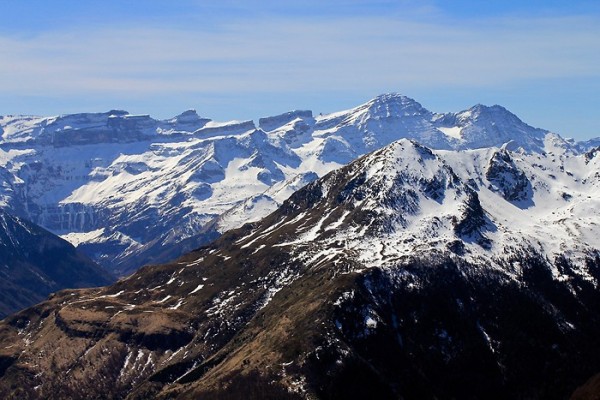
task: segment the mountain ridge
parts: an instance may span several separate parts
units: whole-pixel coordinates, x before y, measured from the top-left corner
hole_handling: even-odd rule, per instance
[[[242,387],[257,398],[268,392],[291,398],[341,398],[375,395],[379,398],[565,398],[600,369],[599,314],[600,255],[597,217],[588,211],[597,207],[599,156],[526,153],[496,148],[461,151],[433,150],[406,138],[366,155],[302,187],[265,218],[230,231],[212,243],[165,265],[147,266],[110,287],[58,293],[49,300],[0,323],[0,395],[16,395],[15,387],[23,388],[21,398],[59,398],[83,393],[133,399],[152,398],[234,397]],[[58,347],[69,351],[49,351]]]
[[[114,282],[114,278],[67,242],[34,224],[20,218],[16,218],[0,210],[0,288],[0,319],[13,313],[42,301],[53,292],[66,288],[77,288],[107,285]]]
[[[314,116],[311,111],[301,110],[259,119],[258,126],[252,121],[217,123],[189,110],[174,118],[161,121],[116,110],[105,113],[68,115],[43,119],[7,117],[1,118],[0,165],[0,207],[27,218],[76,244],[96,261],[120,275],[126,275],[146,263],[164,262],[165,247],[185,241],[180,248],[189,250],[205,243],[222,233],[223,229],[239,226],[247,220],[256,220],[274,210],[291,190],[278,191],[274,198],[270,193],[291,184],[301,176],[322,176],[362,155],[402,138],[414,139],[432,148],[448,150],[500,146],[510,141],[515,148],[521,147],[527,152],[581,153],[587,145],[572,143],[552,133],[531,127],[503,108],[479,106],[457,113],[438,114],[427,110],[413,99],[397,94],[386,94],[352,109],[331,114]],[[250,216],[239,211],[246,201],[255,196],[263,196],[263,206]],[[170,255],[184,254],[176,251]]]

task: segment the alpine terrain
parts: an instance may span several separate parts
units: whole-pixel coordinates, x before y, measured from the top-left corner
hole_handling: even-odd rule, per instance
[[[412,399],[444,398],[565,399],[600,370],[600,254],[599,250],[600,154],[595,151],[581,153],[555,135],[526,127],[501,108],[476,107],[468,112],[443,116],[431,114],[404,97],[381,97],[356,110],[321,118],[291,115],[289,125],[278,122],[239,136],[185,141],[177,165],[184,164],[188,153],[229,143],[234,155],[241,144],[259,140],[270,151],[244,157],[233,156],[227,163],[218,159],[219,150],[206,156],[216,177],[207,202],[231,176],[278,176],[280,181],[308,166],[325,175],[298,190],[265,218],[225,233],[215,241],[168,264],[144,267],[108,288],[60,291],[44,302],[0,322],[0,397],[21,399],[112,398],[143,399],[227,398]],[[121,155],[118,162],[95,170],[107,174],[80,187],[96,188],[94,200],[101,199],[106,180],[151,176],[160,170],[126,171],[139,156]],[[387,145],[327,174],[323,170],[390,141]],[[164,152],[179,145],[153,144],[158,160],[170,160]],[[508,142],[503,146],[491,147],[492,130]],[[183,191],[182,206],[195,195]],[[393,142],[393,135],[419,136]],[[203,186],[190,177],[188,188]],[[523,130],[505,130],[505,124],[513,124]],[[147,204],[162,197],[156,192]]]
[[[576,143],[544,130],[531,127],[502,107],[477,105],[463,112],[442,114],[430,112],[413,99],[397,94],[386,94],[353,109],[316,116],[310,111],[294,111],[253,121],[216,122],[200,116],[191,109],[169,120],[159,121],[144,115],[131,115],[124,111],[44,117],[7,116],[0,117],[0,208],[31,221],[63,237],[103,266],[119,275],[127,275],[146,263],[166,262],[216,238],[229,229],[240,227],[244,222],[256,221],[272,212],[297,189],[360,156],[403,138],[413,139],[433,149],[458,150],[499,147],[508,142],[530,153],[541,153],[554,148],[585,154],[595,142]]]
[[[40,227],[20,218],[14,217],[0,210],[0,320],[10,314],[35,304],[43,300],[51,293],[64,288],[76,288],[102,286],[114,282],[113,278],[102,268],[74,248],[71,244]]]

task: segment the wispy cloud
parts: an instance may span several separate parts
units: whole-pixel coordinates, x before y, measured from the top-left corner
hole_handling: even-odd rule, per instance
[[[396,17],[367,16],[362,18],[346,17],[328,21],[296,18],[237,20],[222,24],[216,29],[164,27],[131,27],[84,29],[48,32],[26,38],[0,37],[3,56],[0,60],[0,84],[5,92],[32,93],[144,93],[265,91],[276,92],[295,90],[339,90],[350,87],[355,88],[452,85],[489,86],[530,79],[591,76],[598,77],[600,57],[600,21],[590,17],[576,17],[533,19],[492,19],[464,22],[454,20],[417,22]]]

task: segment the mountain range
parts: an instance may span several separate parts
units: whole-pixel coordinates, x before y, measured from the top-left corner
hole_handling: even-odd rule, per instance
[[[600,264],[598,203],[600,154],[597,150],[582,152],[560,137],[531,128],[531,137],[520,134],[502,146],[462,149],[434,149],[413,138],[394,141],[328,173],[300,188],[264,218],[228,231],[211,243],[167,264],[146,267],[106,288],[60,291],[44,302],[0,322],[0,395],[6,398],[125,398],[129,399],[242,398],[403,398],[407,399],[450,398],[565,399],[600,370],[600,291]],[[343,116],[328,116],[333,130],[314,149],[325,149],[327,140],[348,143],[347,150],[363,151],[339,130],[356,131],[355,121]],[[316,152],[312,162],[326,165],[344,152]],[[364,110],[384,100],[404,104],[407,100],[398,96],[376,100]],[[313,130],[297,143],[313,143]],[[386,123],[367,119],[367,123],[382,127]],[[264,134],[254,130],[245,137]]]
[[[502,107],[477,105],[463,112],[442,114],[429,111],[414,100],[398,94],[385,94],[350,110],[316,116],[310,111],[294,111],[253,121],[215,122],[191,110],[162,122],[145,115],[132,115],[118,109],[107,112],[45,117],[3,116],[0,120],[0,207],[60,235],[110,271],[123,277],[145,264],[166,262],[213,240],[229,229],[239,227],[245,222],[258,220],[273,211],[296,190],[363,155],[403,138],[412,139],[433,149],[449,151],[498,147],[510,142],[511,149],[521,149],[527,153],[583,154],[593,148],[594,141],[577,143],[547,131],[531,127]]]

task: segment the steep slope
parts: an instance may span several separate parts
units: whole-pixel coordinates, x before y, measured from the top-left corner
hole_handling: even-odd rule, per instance
[[[238,227],[248,221],[256,221],[276,209],[297,184],[327,173],[361,156],[401,138],[409,138],[435,149],[471,149],[502,145],[509,141],[529,152],[561,150],[577,151],[576,145],[546,131],[530,127],[502,107],[476,106],[460,113],[434,114],[414,100],[398,94],[385,94],[350,110],[314,117],[311,111],[296,111],[259,119],[258,129],[252,121],[219,123],[200,117],[193,109],[169,120],[159,121],[143,115],[130,115],[124,111],[114,110],[106,113],[69,115],[49,118],[33,117],[0,117],[0,207],[31,220],[68,240],[105,267],[123,276],[144,264],[161,262],[207,242],[231,227]]]
[[[174,242],[199,232],[204,224],[227,209],[243,197],[266,190],[271,182],[273,174],[281,174],[273,160],[294,165],[294,158],[268,143],[263,133],[248,126],[229,124],[224,129],[230,133],[221,137],[221,130],[212,127],[204,128],[184,136],[175,133],[146,135],[135,129],[126,132],[131,140],[124,142],[112,142],[66,146],[34,145],[31,149],[21,150],[14,148],[15,144],[7,144],[6,151],[0,151],[0,158],[6,160],[4,192],[5,207],[32,218],[37,223],[63,236],[107,267],[127,274],[137,263],[136,256],[154,243]],[[147,254],[141,261],[150,262],[155,254]],[[104,117],[110,124],[116,118],[112,114]],[[216,137],[200,138],[215,133]]]
[[[590,139],[588,140],[575,143],[576,148],[582,153],[589,152],[594,150],[600,147],[600,137],[595,137],[597,138]]]
[[[436,127],[447,135],[458,140],[460,148],[480,148],[498,146],[498,143],[514,142],[528,151],[543,152],[546,146],[545,142],[549,132],[541,129],[531,127],[503,107],[496,105],[490,107],[479,104],[469,109],[461,112],[437,115],[433,118]]]
[[[79,252],[74,249],[72,245],[47,231],[27,221],[12,216],[0,210],[0,318],[35,304],[43,300],[51,293],[66,288],[96,287],[110,284],[115,280],[101,268]]]
[[[600,369],[599,308],[600,254],[597,245],[599,220],[588,210],[597,209],[599,157],[514,152],[506,148],[465,151],[436,151],[404,139],[364,157],[300,189],[265,219],[229,232],[211,244],[167,265],[147,267],[107,288],[64,292],[0,324],[0,396],[26,398],[75,398],[79,396],[139,399],[147,398],[511,398],[564,398]]]

